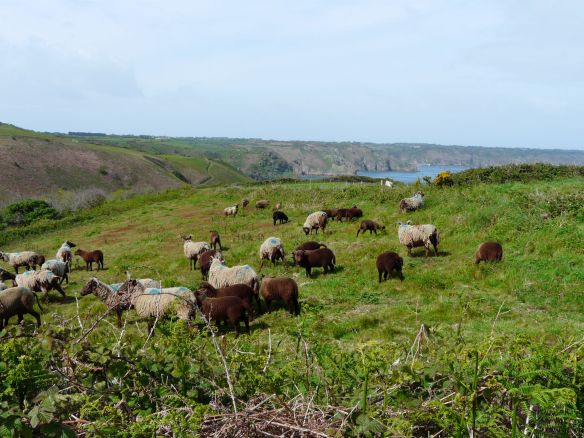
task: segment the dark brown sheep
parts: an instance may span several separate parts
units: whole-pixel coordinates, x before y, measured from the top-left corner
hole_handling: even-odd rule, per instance
[[[213,257],[217,257],[218,256],[223,262],[224,260],[221,253],[215,250],[208,250],[204,252],[199,256],[199,263],[201,272],[203,279],[207,279],[209,270],[210,268]]]
[[[255,207],[257,209],[264,209],[269,206],[269,201],[267,200],[260,200],[256,202]]]
[[[503,255],[503,251],[502,246],[497,242],[493,241],[489,241],[481,244],[475,254],[475,263],[478,264],[482,261],[487,262],[496,262],[501,261]]]
[[[246,198],[245,197],[242,201],[242,208],[246,208],[249,204],[249,200]]]
[[[327,209],[323,210],[327,215],[328,218],[332,221],[334,221],[335,218],[339,209],[335,208],[331,208],[333,209]]]
[[[253,310],[252,301],[255,297],[259,306],[259,298],[254,293],[252,288],[245,284],[238,284],[217,289],[207,282],[203,282],[195,293],[197,304],[200,308],[205,298],[216,298],[230,296],[234,296],[238,297],[244,301],[249,305],[250,309],[249,313],[250,321],[253,320]]]
[[[370,220],[363,220],[361,223],[357,232],[357,237],[362,231],[364,235],[366,231],[369,230],[371,235],[374,231],[377,236],[377,230],[385,230],[385,225],[380,224]]]
[[[219,249],[222,250],[221,242],[219,233],[216,231],[210,231],[210,245],[214,250],[218,249],[215,247],[219,246]]]
[[[1,268],[0,269],[0,282],[2,282],[10,280],[12,281],[14,285],[16,285],[15,280],[15,274],[13,274]]]
[[[336,217],[339,222],[342,222],[343,219],[351,220],[362,217],[363,216],[363,212],[361,209],[354,207],[346,209],[338,209]]]
[[[97,263],[97,270],[104,269],[104,264],[103,262],[104,258],[102,250],[86,251],[79,249],[75,251],[75,255],[79,256],[85,261],[86,265],[86,270],[88,271],[93,270],[93,262]]]
[[[293,257],[297,265],[305,268],[307,277],[311,277],[311,271],[313,267],[323,267],[325,275],[330,271],[334,270],[336,261],[334,253],[329,248],[322,248],[317,250],[307,251],[305,250],[293,251]]]
[[[273,278],[265,277],[262,281],[260,289],[260,293],[266,304],[268,312],[271,312],[271,303],[275,300],[282,300],[291,315],[300,315],[300,306],[298,300],[298,285],[293,279],[286,277]]]
[[[303,250],[307,250],[309,251],[319,249],[322,247],[324,248],[328,247],[325,244],[314,241],[309,241],[300,245],[295,248],[295,251]],[[296,265],[296,262],[293,256],[292,258],[293,264]]]
[[[202,313],[206,320],[211,321],[215,321],[218,325],[224,321],[229,321],[233,326],[236,332],[236,337],[239,336],[240,322],[244,321],[247,333],[250,333],[249,324],[249,315],[251,311],[251,306],[246,302],[235,296],[224,296],[226,297],[210,298],[204,299],[200,307]]]
[[[403,263],[403,258],[394,252],[384,252],[377,257],[376,264],[378,272],[378,279],[381,284],[382,280],[382,275],[384,280],[387,280],[390,275],[396,275],[402,282],[404,278],[402,271]]]
[[[288,221],[288,217],[284,212],[280,211],[275,211],[273,214],[273,221],[274,227],[279,220],[280,225],[281,224],[289,222]]]

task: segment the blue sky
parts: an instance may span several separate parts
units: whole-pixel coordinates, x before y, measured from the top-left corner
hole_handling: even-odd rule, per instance
[[[69,0],[1,0],[0,5],[0,120],[35,130],[58,131],[83,131],[188,136],[217,136],[342,141],[407,142],[518,147],[550,147],[584,149],[584,1],[467,1],[463,0],[307,1]]]

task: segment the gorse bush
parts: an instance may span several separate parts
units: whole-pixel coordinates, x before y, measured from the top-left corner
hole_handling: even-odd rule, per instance
[[[448,186],[452,186],[454,183],[451,176],[450,172],[446,171],[443,171],[438,173],[434,179],[433,184],[437,186],[438,187]]]
[[[6,207],[2,213],[2,220],[5,224],[13,226],[19,226],[31,224],[33,222],[42,219],[57,219],[60,214],[45,201],[28,199],[11,204]]]

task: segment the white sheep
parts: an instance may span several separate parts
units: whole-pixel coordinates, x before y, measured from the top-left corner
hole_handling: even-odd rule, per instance
[[[65,241],[58,250],[56,254],[56,259],[66,263],[70,266],[68,267],[71,268],[71,263],[73,256],[71,249],[72,248],[77,246],[74,243],[69,241]]]
[[[398,235],[399,240],[402,245],[406,246],[408,252],[408,256],[411,256],[411,249],[417,247],[424,246],[425,250],[425,256],[427,257],[431,244],[434,248],[435,255],[438,256],[439,233],[435,226],[430,224],[416,225],[412,225],[410,220],[406,224],[399,222]]]
[[[238,211],[239,205],[240,204],[236,204],[233,206],[231,206],[224,209],[224,212],[225,216],[236,216]]]
[[[280,259],[284,262],[285,256],[282,240],[276,237],[270,237],[264,241],[260,247],[259,254],[261,262],[260,268],[259,270],[261,271],[265,260],[271,260],[274,265],[275,265],[276,260]]]
[[[384,187],[392,188],[393,186],[393,182],[389,180],[383,180],[382,178],[381,182],[381,186],[386,186]]]
[[[28,271],[31,267],[36,270],[36,265],[42,264],[44,258],[39,254],[33,251],[25,251],[21,252],[9,253],[4,252],[0,252],[0,258],[9,264],[14,268],[16,273],[18,274],[18,269],[23,266],[27,268]]]
[[[207,250],[211,249],[209,244],[206,242],[193,242],[191,235],[187,236],[181,236],[184,242],[183,247],[185,257],[189,260],[189,266],[191,270],[195,269],[199,254],[200,255]]]
[[[56,275],[60,277],[60,283],[61,285],[65,279],[68,285],[69,264],[60,260],[55,259],[51,259],[44,262],[41,267],[41,270],[50,270]]]
[[[252,267],[248,265],[242,265],[231,267],[226,267],[218,257],[214,257],[212,260],[208,276],[208,281],[213,287],[217,289],[237,284],[247,284],[254,292],[257,298],[259,291],[259,282],[258,275]]]
[[[424,202],[424,193],[418,190],[413,197],[407,198],[401,200],[399,206],[400,212],[414,211],[422,207]]]
[[[308,216],[303,225],[303,230],[307,236],[313,230],[315,230],[315,233],[318,234],[318,229],[321,228],[324,234],[327,222],[327,216],[326,212],[322,211],[319,211],[312,213]]]
[[[26,287],[30,289],[34,292],[44,292],[46,301],[48,302],[48,292],[53,289],[57,290],[66,299],[66,295],[59,282],[60,278],[51,271],[49,270],[44,270],[34,271],[30,270],[16,276],[15,280],[18,286]]]

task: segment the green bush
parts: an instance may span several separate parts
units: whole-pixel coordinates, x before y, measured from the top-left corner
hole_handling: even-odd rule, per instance
[[[584,176],[584,166],[560,165],[554,165],[542,163],[537,163],[533,164],[512,164],[501,166],[494,166],[467,170],[453,174],[452,177],[454,185],[470,185],[482,183],[502,183],[519,181],[523,182],[545,180],[551,180],[563,177],[571,177]]]
[[[3,222],[9,225],[27,225],[35,221],[42,219],[57,219],[60,214],[45,201],[41,200],[28,199],[8,205],[5,209],[2,216],[3,218]]]

